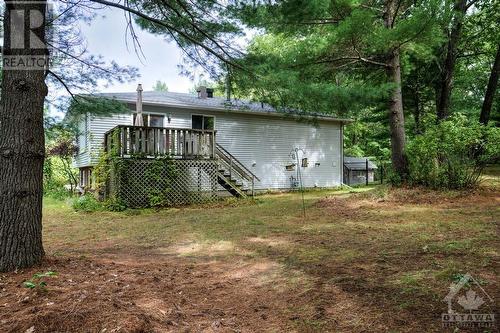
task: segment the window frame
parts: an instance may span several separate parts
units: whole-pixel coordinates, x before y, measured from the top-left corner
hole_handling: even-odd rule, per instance
[[[156,116],[160,116],[163,118],[163,122],[162,126],[153,126],[156,127],[165,127],[165,120],[167,117],[168,116],[164,113],[152,112],[142,112],[142,113],[143,116],[147,115],[147,124],[144,125],[144,127],[154,127],[150,125],[151,121],[151,115]],[[137,116],[137,112],[132,112],[132,123],[133,127],[135,123],[135,117]]]
[[[216,116],[214,115],[200,114],[196,113],[192,113],[191,116],[191,129],[196,129],[194,128],[193,127],[193,116],[201,116],[202,118],[202,128],[197,130],[214,131],[215,131],[216,125]],[[213,129],[205,129],[203,128],[205,123],[204,118],[208,118],[209,117],[213,118]]]
[[[79,124],[82,125],[83,123],[83,126],[79,126],[78,131],[79,131],[77,139],[78,146],[79,150],[78,149],[78,154],[82,154],[87,152],[89,143],[88,141],[89,129],[89,118],[88,113],[84,113],[83,121]]]

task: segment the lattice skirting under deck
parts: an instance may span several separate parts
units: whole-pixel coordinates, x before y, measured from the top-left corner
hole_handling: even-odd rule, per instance
[[[157,160],[147,159],[121,159],[116,166],[111,168],[106,197],[119,199],[129,207],[148,207],[156,205],[172,206],[213,201],[217,199],[217,164],[215,160],[211,159],[175,160],[160,160],[164,165],[163,169]]]

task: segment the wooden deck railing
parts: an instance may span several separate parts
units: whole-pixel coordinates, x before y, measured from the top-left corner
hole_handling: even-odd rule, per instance
[[[166,155],[176,158],[215,158],[215,139],[216,131],[180,128],[146,127],[120,125],[105,133],[104,140],[105,150],[109,152],[114,148],[120,157],[142,156],[147,157],[152,157]]]

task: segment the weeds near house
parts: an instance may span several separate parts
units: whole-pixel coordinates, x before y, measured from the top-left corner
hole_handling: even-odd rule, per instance
[[[109,211],[118,212],[125,211],[127,208],[126,204],[121,200],[117,198],[111,198],[103,202],[104,208]]]
[[[90,212],[100,211],[104,210],[104,207],[103,203],[99,202],[92,194],[85,194],[74,200],[72,204],[73,209],[77,211]]]

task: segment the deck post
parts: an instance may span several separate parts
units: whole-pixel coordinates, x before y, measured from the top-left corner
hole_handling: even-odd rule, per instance
[[[212,141],[212,154],[211,158],[215,158],[215,154],[216,140],[216,133],[214,130],[213,135],[211,139]]]
[[[121,155],[121,151],[122,147],[121,142],[121,132],[117,132],[120,134],[116,135],[116,141],[118,141],[113,143],[115,144],[117,149],[116,150],[120,157]],[[114,130],[112,136],[115,137],[115,133]],[[120,127],[119,130],[121,131]]]
[[[129,136],[128,135],[129,143],[129,155],[131,155],[134,153],[135,147],[135,135],[136,135],[131,128],[128,128]]]
[[[126,128],[124,128],[120,127],[121,141],[122,145],[121,146],[120,156],[122,156],[126,154],[127,148],[127,142],[126,135],[127,133]]]
[[[108,150],[107,144],[108,140],[108,133],[105,133],[104,136],[104,152],[107,152]]]

